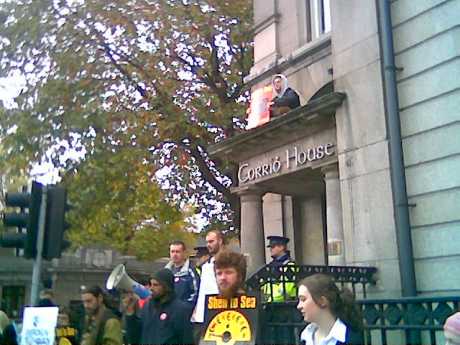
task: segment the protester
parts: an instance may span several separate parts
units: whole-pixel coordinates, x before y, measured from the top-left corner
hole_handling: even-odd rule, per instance
[[[129,344],[144,344],[148,345],[152,344],[159,345],[193,344],[193,333],[190,318],[192,307],[190,304],[182,301],[175,296],[174,289],[174,277],[172,273],[169,269],[162,269],[153,275],[150,281],[151,298],[137,314],[135,308],[136,300],[125,300],[126,323],[127,327],[126,339]]]
[[[446,342],[446,345],[460,345],[460,312],[457,312],[446,319],[446,321],[444,324],[444,334]]]
[[[298,296],[299,300],[297,308],[301,313],[305,321],[311,323],[301,332],[301,340],[307,345],[323,344],[327,345],[352,344],[361,344],[362,342],[357,332],[361,330],[362,326],[362,320],[360,311],[354,301],[353,295],[346,289],[340,290],[334,282],[332,277],[322,274],[316,274],[303,279],[299,284]]]
[[[246,276],[246,261],[243,255],[235,252],[227,251],[221,251],[216,255],[214,264],[217,283],[220,295],[228,299],[245,293],[244,284]]]
[[[177,298],[192,305],[194,307],[198,297],[199,279],[197,272],[191,265],[190,261],[187,257],[185,243],[181,241],[174,241],[169,245],[170,255],[170,262],[164,267],[172,271],[174,275],[174,290]]]
[[[6,327],[6,326],[10,324],[10,321],[6,313],[1,310],[0,311],[0,336],[3,332],[3,331]]]
[[[299,96],[293,89],[288,86],[288,82],[286,77],[282,74],[278,74],[272,77],[272,86],[275,96],[272,100],[270,104],[270,113],[272,117],[278,116],[300,106],[300,101]]]
[[[6,327],[10,324],[10,321],[6,313],[1,310],[0,311],[0,344],[3,344],[3,332]]]
[[[13,323],[11,323],[6,313],[0,310],[0,345],[17,345],[17,335]]]
[[[204,319],[206,295],[219,294],[214,267],[215,256],[224,248],[225,242],[222,232],[218,230],[210,230],[205,237],[209,257],[201,266],[200,284],[197,302],[191,318],[191,320],[194,324],[194,330],[193,328],[195,342],[198,343],[201,335]]]
[[[18,345],[18,339],[15,327],[11,322],[8,326],[6,326],[1,337],[1,341],[0,344],[3,345]]]
[[[207,246],[205,239],[201,238],[199,238],[195,247],[194,246],[195,254],[193,258],[195,267],[195,268],[198,274],[201,276],[201,269],[203,264],[210,258]]]
[[[40,291],[39,295],[39,299],[42,300],[47,299],[45,300],[50,300],[53,305],[56,305],[55,300],[54,302],[55,298],[54,293],[52,289],[44,289]]]
[[[218,292],[218,288],[214,268],[215,255],[216,255],[224,248],[224,238],[222,233],[218,230],[210,230],[206,236],[206,241],[208,250],[210,257],[202,266],[201,275],[201,280],[199,290],[198,298],[194,312],[192,316],[192,321],[198,324],[202,324],[204,320],[205,300],[206,295],[217,294]]]
[[[65,307],[60,307],[58,315],[56,331],[56,345],[79,345],[78,338],[78,332],[76,328],[71,325],[70,318],[70,310]]]
[[[141,300],[137,294],[130,290],[121,290],[121,296],[120,311],[122,314],[121,323],[122,321],[122,332],[123,336],[124,344],[129,344],[128,334],[128,330],[127,317],[128,317],[127,312],[131,314],[137,314],[144,306],[150,299],[150,296],[142,300]],[[126,308],[130,308],[129,310]]]
[[[83,290],[81,296],[85,311],[85,317],[84,326],[81,339],[81,345],[120,345],[123,343],[122,336],[121,324],[119,319],[111,309],[107,308],[104,302],[104,294],[102,290],[99,286],[95,286]]]
[[[37,307],[56,307],[57,305],[54,300],[54,294],[52,290],[50,289],[43,289],[45,290],[41,290],[39,294],[39,300],[37,304]]]

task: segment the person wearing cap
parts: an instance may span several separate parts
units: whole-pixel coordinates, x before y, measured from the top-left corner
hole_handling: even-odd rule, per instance
[[[289,251],[287,249],[287,243],[289,242],[289,238],[281,236],[267,236],[268,243],[267,247],[270,248],[271,256],[273,260],[267,265],[271,272],[275,273],[278,275],[273,277],[269,282],[262,287],[262,291],[265,299],[268,302],[283,302],[292,299],[296,299],[297,293],[296,285],[293,279],[288,277],[288,273],[293,273],[292,270],[295,270],[295,262],[291,259]],[[274,269],[278,267],[283,267],[282,270]]]
[[[199,238],[195,247],[194,246],[195,253],[194,258],[193,256],[195,268],[199,276],[200,275],[201,277],[201,270],[202,266],[210,257],[208,249],[206,243],[205,239]]]
[[[270,106],[270,115],[273,117],[281,115],[287,112],[300,106],[300,99],[298,94],[293,89],[289,87],[287,79],[284,75],[280,74],[275,74],[272,79],[272,89],[275,95],[269,104]]]
[[[291,300],[297,300],[297,287],[295,281],[295,275],[297,268],[295,262],[291,259],[289,251],[287,249],[287,245],[289,238],[281,236],[267,236],[268,246],[272,259],[264,268],[270,270],[270,277],[265,284],[261,287],[263,298],[267,303],[279,303]],[[267,339],[276,339],[276,344],[292,344],[297,343],[293,333],[286,328],[276,328],[265,332]],[[287,309],[281,309],[270,318],[274,322],[285,322],[292,317],[292,312]],[[261,317],[267,317],[263,312]]]
[[[183,301],[189,303],[193,306],[195,305],[198,295],[199,281],[199,276],[195,269],[191,264],[186,254],[186,247],[184,242],[176,240],[178,241],[172,241],[169,247],[170,256],[170,260],[164,268],[171,270],[174,275],[174,288],[176,296]]]
[[[446,345],[460,345],[460,312],[458,312],[454,314],[447,318],[443,328],[444,328],[444,334],[446,342]]]
[[[190,321],[192,306],[176,297],[174,290],[174,276],[171,270],[164,268],[155,273],[150,280],[151,297],[144,307],[136,313],[135,302],[125,301],[125,309],[127,329],[126,339],[129,344],[153,344],[157,345],[194,344],[192,328]]]

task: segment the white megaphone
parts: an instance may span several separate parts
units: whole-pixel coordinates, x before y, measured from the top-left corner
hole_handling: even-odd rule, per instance
[[[106,288],[109,290],[114,289],[123,289],[132,291],[136,294],[142,299],[148,298],[151,294],[150,290],[134,280],[127,274],[124,264],[119,264],[114,268],[106,282]]]

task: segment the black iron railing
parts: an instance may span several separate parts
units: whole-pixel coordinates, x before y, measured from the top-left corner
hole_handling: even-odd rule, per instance
[[[445,341],[442,332],[442,327],[447,317],[459,310],[460,302],[460,296],[452,297],[423,297],[369,300],[362,300],[357,303],[361,304],[364,319],[365,331],[365,338],[368,344],[435,344],[444,345]]]
[[[263,307],[261,313],[261,320],[263,332],[261,339],[262,344],[299,344],[300,334],[305,326],[302,316],[296,309],[297,301],[297,292],[291,288],[305,277],[315,274],[320,273],[331,275],[340,286],[349,288],[355,296],[359,295],[365,297],[367,294],[367,286],[375,283],[377,269],[373,267],[333,266],[316,266],[288,264],[287,265],[275,267],[269,266],[264,267],[253,275],[247,280],[246,284],[249,289],[260,291],[263,297]],[[282,295],[278,294],[281,290]]]
[[[265,266],[250,277],[246,282],[246,286],[251,289],[260,290],[266,285],[270,285],[269,292],[274,290],[270,287],[275,284],[295,284],[304,278],[313,274],[322,273],[331,275],[338,284],[342,287],[346,286],[352,291],[355,296],[361,296],[366,299],[367,293],[367,286],[375,284],[377,268],[373,267],[347,266],[335,266],[291,265],[285,265],[276,267],[270,266]],[[291,297],[286,295],[284,300],[289,300]]]
[[[388,299],[366,299],[367,294],[366,287],[374,282],[376,269],[372,267],[304,266],[294,266],[288,267],[264,268],[249,278],[247,282],[248,287],[254,290],[262,290],[265,285],[296,283],[305,277],[317,273],[323,273],[332,275],[338,284],[349,287],[358,299],[357,303],[361,306],[364,328],[358,344],[386,345],[411,344],[423,344],[444,345],[445,341],[442,332],[442,326],[448,316],[459,310],[460,304],[460,296],[448,297],[423,297]],[[291,296],[286,295],[283,302],[273,303],[264,301],[261,316],[262,344],[300,344],[300,334],[306,325],[296,307],[297,303],[296,299]],[[267,290],[273,291],[274,287]]]

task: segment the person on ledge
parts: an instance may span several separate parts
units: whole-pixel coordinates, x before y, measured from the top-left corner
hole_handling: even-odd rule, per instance
[[[291,110],[300,106],[300,102],[299,95],[293,89],[288,86],[288,82],[286,77],[282,74],[278,74],[273,76],[272,81],[272,86],[275,96],[270,103],[270,116],[275,117],[283,114]]]

